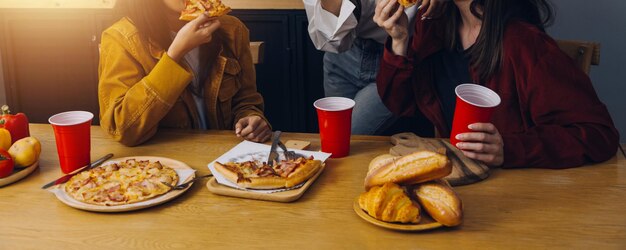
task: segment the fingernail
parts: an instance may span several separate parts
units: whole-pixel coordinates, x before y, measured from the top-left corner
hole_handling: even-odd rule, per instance
[[[475,126],[473,125],[475,124],[470,124],[469,126],[468,124],[468,128],[473,130]]]
[[[462,138],[461,134],[459,134],[454,137],[458,140],[461,140]]]
[[[420,19],[422,20],[426,20],[428,18],[424,16]]]
[[[462,148],[463,144],[461,143],[457,143],[456,146],[458,148]]]
[[[417,10],[420,10],[421,9],[423,5],[419,5],[417,8]]]

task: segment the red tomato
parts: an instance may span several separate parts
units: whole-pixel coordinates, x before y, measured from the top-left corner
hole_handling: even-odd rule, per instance
[[[4,178],[12,174],[14,168],[14,164],[13,160],[10,155],[6,150],[2,149],[0,149],[0,178]]]
[[[27,118],[24,113],[19,113],[14,115],[10,114],[9,107],[6,105],[2,105],[1,110],[2,114],[0,116],[0,126],[8,130],[11,135],[12,143],[22,138],[30,136],[29,131],[29,123]]]

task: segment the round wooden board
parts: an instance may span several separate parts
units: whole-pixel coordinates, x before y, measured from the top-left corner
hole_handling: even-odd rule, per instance
[[[0,187],[2,187],[11,184],[20,180],[24,178],[34,171],[38,166],[38,161],[37,161],[25,169],[24,169],[9,176],[4,178],[0,178]]]
[[[58,185],[53,192],[60,201],[71,207],[83,210],[95,212],[122,212],[138,210],[162,204],[171,200],[181,195],[193,185],[193,183],[186,188],[181,190],[172,190],[164,194],[151,199],[135,203],[115,206],[106,206],[84,203],[76,200],[66,193],[64,185]],[[101,165],[102,167],[115,162],[121,162],[130,159],[142,160],[159,161],[164,165],[172,168],[175,170],[194,170],[186,164],[182,162],[168,158],[148,156],[134,156],[132,157],[128,157],[113,159],[106,162]],[[184,180],[179,180],[178,184],[191,180],[195,177],[195,172]]]
[[[366,221],[377,226],[389,229],[401,231],[422,231],[429,230],[437,228],[444,226],[431,218],[423,213],[421,215],[421,221],[417,224],[408,224],[392,223],[381,221],[372,217],[363,210],[360,207],[358,203],[358,197],[354,200],[353,208],[357,215]]]

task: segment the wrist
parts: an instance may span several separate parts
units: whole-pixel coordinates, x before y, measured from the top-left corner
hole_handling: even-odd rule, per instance
[[[169,49],[166,52],[169,57],[173,60],[179,63],[180,63],[181,60],[186,53],[185,51],[181,49],[177,46],[173,45],[171,45]]]
[[[404,38],[392,38],[392,42],[391,47],[394,54],[401,56],[406,56],[407,52],[408,44],[408,40],[405,36]]]

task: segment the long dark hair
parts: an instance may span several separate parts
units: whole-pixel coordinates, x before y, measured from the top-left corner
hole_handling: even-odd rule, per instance
[[[170,31],[166,17],[166,7],[162,0],[117,0],[114,11],[115,14],[120,17],[128,17],[137,28],[142,36],[155,42],[163,49],[167,49],[171,45],[172,39],[170,35]]]
[[[484,82],[500,69],[503,59],[503,37],[507,24],[511,21],[522,21],[533,25],[545,32],[545,27],[551,24],[554,16],[554,11],[551,4],[548,0],[472,0],[470,8],[473,15],[482,20],[482,25],[481,30],[474,45],[468,51],[472,68],[476,71],[480,80]],[[446,3],[445,9],[442,14],[447,21],[445,31],[444,40],[448,49],[454,49],[459,41],[458,30],[461,20],[460,14],[459,10],[452,1]]]

